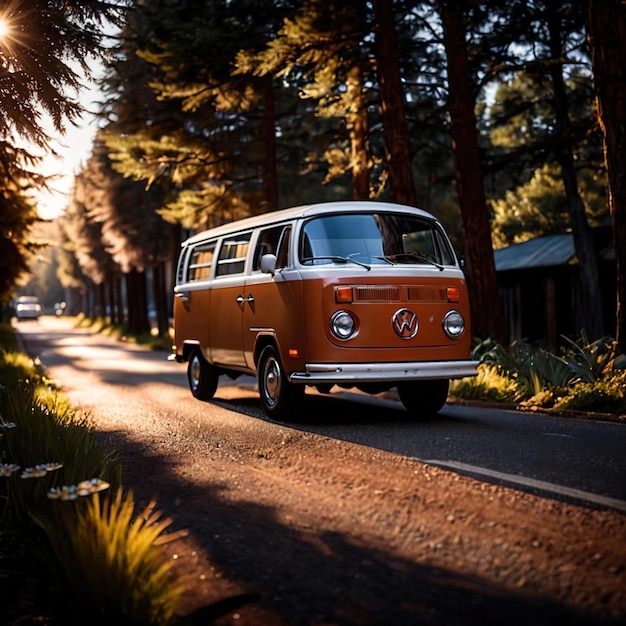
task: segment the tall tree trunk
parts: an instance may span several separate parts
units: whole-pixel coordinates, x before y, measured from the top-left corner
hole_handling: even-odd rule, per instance
[[[106,315],[106,286],[104,280],[97,284],[96,293],[96,308],[95,306],[96,317],[102,318],[104,319]]]
[[[169,331],[169,317],[167,307],[165,280],[165,269],[164,262],[160,262],[152,268],[153,284],[152,282],[154,302],[157,319],[157,327],[159,336],[164,336]]]
[[[393,0],[372,0],[375,23],[375,35],[378,79],[380,87],[381,112],[391,199],[396,202],[417,207],[417,196],[412,174],[411,157],[409,147],[409,136],[405,113],[404,92],[399,71],[397,39],[394,22]]]
[[[553,102],[555,111],[557,156],[561,169],[578,262],[578,270],[581,293],[582,321],[584,330],[591,339],[597,339],[605,334],[603,305],[598,266],[598,261],[594,243],[593,233],[588,224],[584,204],[579,193],[573,151],[571,125],[569,117],[567,94],[563,74],[562,64],[556,61],[562,57],[561,26],[557,7],[554,3],[549,13],[548,22],[551,55],[550,72],[554,91]]]
[[[262,77],[264,97],[264,117],[263,115],[265,154],[264,181],[265,211],[275,210],[278,206],[278,187],[277,164],[275,95],[272,79],[272,76],[269,74]]]
[[[107,292],[108,310],[108,314],[109,320],[111,325],[117,325],[117,315],[115,301],[115,276],[113,272],[109,271],[106,277]]]
[[[592,55],[592,62],[600,123],[604,134],[605,152],[609,182],[609,199],[617,268],[617,296],[615,341],[618,353],[626,354],[626,234],[626,46],[626,4],[621,0],[587,0],[587,33]]]
[[[123,325],[124,321],[123,298],[122,293],[122,279],[120,271],[116,271],[114,277],[114,300],[115,314],[116,324],[120,326]]]
[[[475,335],[484,339],[489,337],[506,344],[509,340],[497,283],[489,217],[479,160],[474,91],[466,46],[466,35],[461,5],[454,0],[442,0],[440,4],[448,69],[449,105],[452,144],[454,156],[456,181],[465,234],[465,250],[473,329]]]
[[[147,303],[147,290],[145,272],[132,269],[127,275],[128,323],[129,321],[129,331],[135,335],[139,335],[150,331],[150,326],[148,318]]]
[[[370,192],[367,141],[369,134],[369,125],[366,100],[363,84],[361,67],[356,63],[347,74],[347,94],[348,100],[351,104],[351,109],[347,116],[351,145],[351,159],[354,200],[368,200]]]

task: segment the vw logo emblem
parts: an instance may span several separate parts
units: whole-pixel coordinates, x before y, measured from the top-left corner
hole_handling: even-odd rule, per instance
[[[403,339],[410,339],[414,337],[418,330],[418,319],[416,314],[407,308],[402,308],[395,312],[392,318],[392,326],[397,335]]]

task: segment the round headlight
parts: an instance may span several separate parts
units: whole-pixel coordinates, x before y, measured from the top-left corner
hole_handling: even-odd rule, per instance
[[[448,337],[453,339],[458,337],[463,334],[465,327],[464,317],[457,310],[450,310],[445,316],[443,320],[443,328],[445,333]]]
[[[345,340],[350,338],[354,334],[356,327],[355,319],[353,317],[348,311],[340,310],[333,314],[330,321],[330,327],[332,332],[338,339]]]

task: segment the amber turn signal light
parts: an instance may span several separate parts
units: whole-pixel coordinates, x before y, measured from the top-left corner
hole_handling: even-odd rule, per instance
[[[335,287],[335,298],[337,303],[350,303],[353,301],[352,292],[352,287]]]
[[[458,303],[460,300],[460,293],[458,288],[456,287],[448,287],[447,290],[447,301],[451,303]]]

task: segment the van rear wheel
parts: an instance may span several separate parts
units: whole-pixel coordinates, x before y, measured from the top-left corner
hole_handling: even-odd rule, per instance
[[[190,389],[192,394],[196,399],[203,400],[209,400],[213,398],[217,389],[219,377],[218,369],[208,363],[199,350],[195,350],[191,355],[188,365],[188,380]]]
[[[278,352],[274,346],[267,346],[262,350],[258,363],[258,382],[260,399],[263,409],[268,416],[283,419],[294,419],[295,415],[302,403],[304,392],[304,386],[291,383],[285,373]]]
[[[449,379],[434,379],[436,380],[414,381],[405,381],[398,383],[397,387],[399,396],[402,403],[405,407],[413,416],[420,417],[422,416],[427,417],[436,414],[445,404],[447,399],[449,388]]]

